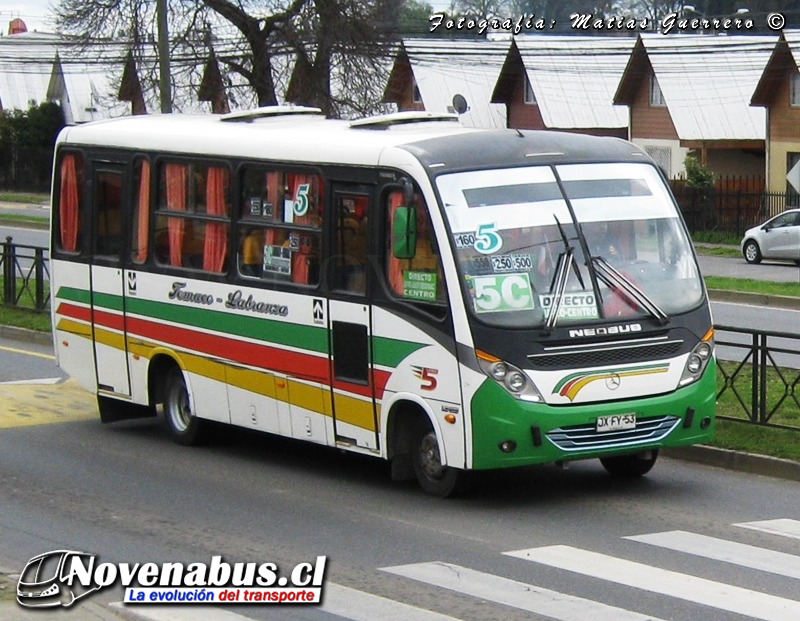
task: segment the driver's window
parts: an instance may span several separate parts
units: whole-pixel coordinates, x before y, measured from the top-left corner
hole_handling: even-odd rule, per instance
[[[445,301],[445,296],[440,254],[430,222],[428,211],[423,198],[416,192],[413,196],[413,203],[416,213],[416,243],[414,257],[410,259],[399,259],[394,256],[394,243],[392,232],[395,211],[404,204],[404,192],[398,189],[387,194],[385,198],[385,207],[387,211],[387,250],[386,275],[392,292],[405,300],[429,303],[441,303]]]

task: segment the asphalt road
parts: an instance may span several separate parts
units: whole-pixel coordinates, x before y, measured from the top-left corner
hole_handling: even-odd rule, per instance
[[[93,398],[69,381],[58,385],[7,382],[26,376],[52,377],[53,362],[42,349],[0,339],[0,402],[26,404],[0,421],[0,567],[20,570],[33,555],[60,549],[93,552],[105,563],[206,562],[216,554],[231,562],[270,562],[287,569],[323,554],[328,560],[321,607],[223,606],[236,617],[223,616],[220,607],[194,607],[183,619],[221,621],[253,619],[445,621],[448,617],[467,621],[540,619],[601,620],[741,621],[748,618],[795,621],[800,613],[797,585],[800,575],[800,488],[797,483],[663,458],[648,477],[633,481],[612,480],[596,461],[572,464],[566,471],[546,466],[476,475],[471,495],[446,502],[423,495],[414,484],[391,484],[386,463],[365,457],[238,429],[220,429],[207,447],[187,448],[171,443],[160,418],[103,425],[98,422]],[[107,606],[122,599],[120,588],[100,590],[68,616],[83,621],[116,609]],[[21,611],[0,594],[0,619],[11,621],[49,617]],[[165,618],[152,615],[177,612],[163,607],[146,612],[150,620]]]

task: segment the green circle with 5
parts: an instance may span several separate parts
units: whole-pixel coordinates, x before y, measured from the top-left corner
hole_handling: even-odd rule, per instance
[[[498,251],[502,248],[503,242],[502,238],[497,230],[497,223],[480,224],[476,232],[474,246],[475,250],[482,254],[492,254]]]

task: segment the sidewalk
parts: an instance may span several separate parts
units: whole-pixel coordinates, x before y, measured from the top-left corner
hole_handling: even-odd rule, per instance
[[[23,568],[12,570],[0,566],[0,621],[44,621],[43,610],[39,609],[24,608],[16,602],[16,589],[19,576],[18,572]],[[129,621],[135,618],[105,605],[87,599],[76,604],[74,608],[56,608],[48,609],[46,613],[47,619],[68,619],[72,621]]]
[[[43,202],[40,204],[20,203],[5,201],[0,201],[0,226],[25,227],[39,229],[49,229],[50,209],[49,202]]]

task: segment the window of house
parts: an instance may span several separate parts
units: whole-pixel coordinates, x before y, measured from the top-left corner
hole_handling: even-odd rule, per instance
[[[230,196],[230,172],[227,167],[195,163],[165,162],[160,165],[157,204],[155,255],[157,262],[166,265],[218,273],[224,273],[226,268],[231,207]]]
[[[650,97],[649,101],[651,106],[658,106],[662,107],[666,105],[663,95],[655,74],[651,74],[650,81]]]
[[[412,103],[419,104],[423,103],[422,96],[415,78],[412,77]]]
[[[795,106],[800,106],[800,71],[795,71],[791,73],[790,82],[790,105]]]
[[[531,82],[526,72],[524,75],[524,104],[535,104],[537,103],[534,91]]]
[[[670,147],[646,146],[644,148],[646,152],[662,170],[667,178],[671,178],[672,174],[671,169],[672,153]]]
[[[318,285],[321,242],[322,195],[323,185],[319,175],[296,171],[292,172],[282,171],[260,166],[246,166],[242,173],[241,213],[238,228],[238,269],[242,276],[264,280],[290,282],[306,285]]]

